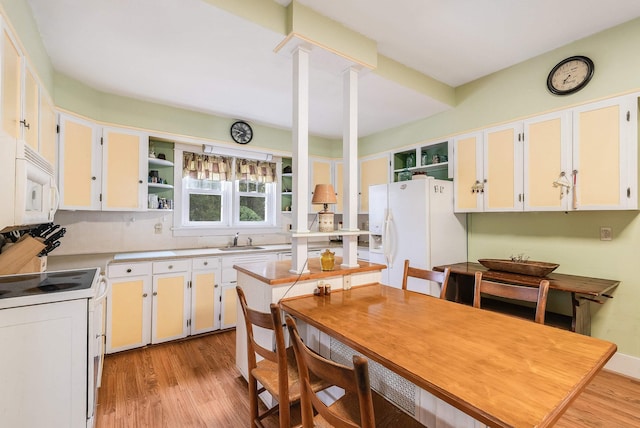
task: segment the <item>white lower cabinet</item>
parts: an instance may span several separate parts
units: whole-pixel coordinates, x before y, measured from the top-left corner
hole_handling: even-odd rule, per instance
[[[221,280],[220,261],[218,258],[198,258],[192,260],[191,285],[191,311],[190,334],[198,334],[220,329],[222,320],[221,311],[222,307],[221,300],[221,292],[222,288],[220,284]]]
[[[224,320],[224,302],[221,291],[220,259],[216,257],[205,257],[133,263],[110,263],[107,268],[107,276],[109,284],[107,303],[106,354],[140,347],[153,343],[160,343],[220,329]],[[234,307],[233,325],[235,325],[235,305]]]
[[[189,273],[191,264],[189,259],[183,260],[174,260],[158,262],[153,262],[152,320],[151,325],[152,330],[151,342],[155,344],[186,337],[189,331],[190,311]]]
[[[111,353],[144,346],[151,342],[151,304],[152,282],[152,262],[136,263],[108,264],[107,269],[108,289],[107,302],[106,353]]]

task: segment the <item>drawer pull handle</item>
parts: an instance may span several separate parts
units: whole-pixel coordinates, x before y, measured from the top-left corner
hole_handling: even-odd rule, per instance
[[[149,295],[146,293],[145,293],[141,296],[144,298],[145,298]]]
[[[154,291],[153,294],[153,296],[157,296],[158,292],[157,294],[157,291]]]
[[[127,273],[131,273],[132,271],[131,267],[130,269],[129,267],[126,271]]]
[[[208,262],[206,261],[203,263],[206,267],[208,264]]]
[[[168,268],[168,269],[172,269],[173,267],[173,265],[169,265]]]
[[[216,284],[215,283],[214,288],[218,288],[218,284]]]

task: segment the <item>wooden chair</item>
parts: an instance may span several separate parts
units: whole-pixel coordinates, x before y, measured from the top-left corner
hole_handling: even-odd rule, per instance
[[[439,283],[441,285],[440,298],[445,300],[446,296],[450,272],[450,268],[445,268],[444,272],[440,272],[417,268],[409,266],[409,260],[405,260],[404,265],[404,272],[402,286],[403,291],[407,289],[408,277],[413,277]]]
[[[301,410],[303,427],[371,428],[376,427],[424,427],[418,421],[408,415],[378,394],[371,390],[369,381],[368,362],[366,358],[357,355],[353,356],[353,369],[326,359],[310,350],[302,341],[298,333],[295,322],[291,316],[287,315],[285,319],[297,360],[301,386]],[[326,405],[315,393],[309,380],[312,374],[324,379],[328,382],[345,390],[345,394],[332,404]],[[314,408],[317,413],[314,417]]]
[[[300,400],[300,386],[297,366],[293,349],[285,346],[285,342],[281,311],[276,304],[270,304],[270,313],[259,312],[248,307],[243,290],[238,285],[236,288],[245,322],[247,335],[248,378],[250,413],[250,427],[263,427],[262,419],[278,413],[279,423],[280,428],[289,428],[291,424],[291,404]],[[253,326],[273,331],[275,341],[275,351],[264,347],[255,341]],[[278,404],[263,412],[259,413],[259,395],[266,390],[275,398]],[[311,384],[314,389],[322,389],[331,386],[314,377]],[[256,355],[262,356],[262,360],[258,361]],[[263,386],[258,389],[258,383]]]
[[[535,322],[544,324],[546,306],[549,287],[549,280],[541,280],[538,287],[523,286],[512,284],[500,283],[482,279],[482,272],[475,272],[475,281],[473,306],[477,308],[481,308],[481,294],[486,294],[510,299],[536,303]]]

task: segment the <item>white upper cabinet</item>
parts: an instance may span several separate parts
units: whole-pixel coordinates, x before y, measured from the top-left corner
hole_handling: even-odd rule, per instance
[[[60,209],[85,210],[107,210],[134,211],[147,209],[147,137],[141,133],[117,128],[100,128],[91,122],[71,115],[60,115],[59,157]]]
[[[485,130],[483,136],[483,173],[484,192],[480,192],[484,199],[484,211],[523,211],[523,193],[522,150],[523,142],[522,123],[518,122]]]
[[[638,165],[637,153],[638,141],[637,127],[638,111],[638,96],[634,94],[535,117],[523,121],[487,129],[483,131],[459,136],[454,139],[454,183],[456,212],[610,210],[637,209]]]
[[[102,191],[103,195],[102,210],[125,210],[130,211],[147,209],[148,141],[148,136],[139,132],[116,128],[103,128],[102,167]]]
[[[454,162],[454,212],[482,212],[484,209],[484,192],[483,157],[483,136],[482,132],[475,132],[455,137],[453,141],[454,148],[453,152]]]
[[[564,111],[538,116],[524,121],[524,211],[565,211],[570,208],[572,183],[571,138],[571,111]]]
[[[3,133],[12,139],[16,140],[21,138],[21,125],[22,85],[22,54],[15,39],[3,24],[2,29],[1,51],[2,83],[0,86],[2,100],[1,109],[2,120],[1,121],[1,128]]]
[[[638,138],[637,127],[637,94],[603,101],[575,108],[573,112],[573,172],[575,176],[574,196],[572,203],[572,209],[590,210],[637,209],[638,166],[637,153]]]

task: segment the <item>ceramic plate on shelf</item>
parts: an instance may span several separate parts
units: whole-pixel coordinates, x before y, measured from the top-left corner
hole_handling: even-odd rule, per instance
[[[520,274],[534,276],[542,277],[547,275],[556,269],[560,265],[558,264],[536,261],[514,261],[507,259],[478,259],[478,262],[487,268],[493,270]]]

